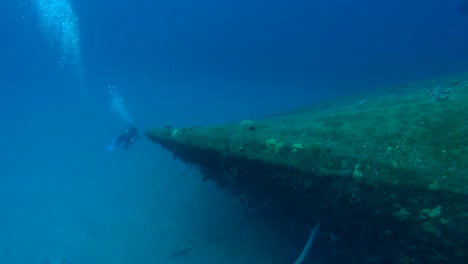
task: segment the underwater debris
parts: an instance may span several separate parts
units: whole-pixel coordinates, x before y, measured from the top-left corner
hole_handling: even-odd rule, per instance
[[[254,125],[254,122],[250,120],[244,120],[238,124],[241,126],[249,126],[247,127]]]
[[[317,233],[320,227],[320,221],[315,227],[311,233],[311,234],[301,254],[294,264],[298,264],[303,263],[303,262],[307,256],[313,243]]]
[[[450,85],[455,87],[464,88],[468,88],[468,83],[467,81],[463,81],[459,79],[453,79],[450,81]]]
[[[425,90],[424,91],[425,94],[431,96],[433,102],[438,102],[446,100],[448,98],[448,94],[452,92],[452,89],[449,89],[438,87],[435,88],[429,91],[429,89]]]
[[[278,153],[280,149],[284,146],[284,142],[278,142],[274,139],[270,139],[266,141],[265,140],[266,149],[268,152],[273,153]]]
[[[353,178],[358,179],[362,177],[363,175],[362,171],[359,170],[360,164],[356,164],[354,168],[353,175],[352,173]]]
[[[241,126],[245,126],[248,127],[248,130],[251,131],[255,130],[254,122],[250,120],[244,120],[238,124]]]
[[[440,216],[442,207],[441,206],[437,206],[437,207],[431,210],[432,209],[422,209],[420,212],[420,217],[421,219],[436,218]]]
[[[293,152],[295,153],[300,150],[303,149],[303,145],[299,143],[296,143],[292,145]]]

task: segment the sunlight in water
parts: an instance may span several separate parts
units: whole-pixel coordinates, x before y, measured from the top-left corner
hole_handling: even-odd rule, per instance
[[[64,66],[71,66],[81,79],[83,77],[83,73],[81,57],[81,49],[80,36],[77,16],[74,12],[68,0],[36,0],[36,4],[38,11],[40,28],[43,34],[48,40],[53,48],[59,50],[61,56],[61,60],[59,63]]]
[[[111,94],[111,109],[119,115],[126,123],[131,124],[133,123],[133,120],[127,108],[123,103],[122,99],[116,91],[116,87],[108,86],[109,90]]]

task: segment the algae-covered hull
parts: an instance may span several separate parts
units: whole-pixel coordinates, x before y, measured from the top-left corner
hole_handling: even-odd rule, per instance
[[[199,164],[205,176],[260,204],[266,203],[271,207],[297,217],[304,223],[318,218],[330,229],[342,230],[350,237],[354,237],[361,250],[364,263],[372,263],[367,256],[376,255],[402,263],[468,263],[468,84],[462,76],[460,80],[436,80],[412,84],[378,96],[370,97],[347,104],[330,103],[331,107],[322,107],[256,121],[244,121],[238,124],[210,127],[172,128],[168,127],[151,129],[146,132],[148,138],[173,152],[175,156],[189,163]]]

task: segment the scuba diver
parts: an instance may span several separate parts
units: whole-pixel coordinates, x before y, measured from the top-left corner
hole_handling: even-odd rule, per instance
[[[112,141],[112,143],[108,145],[107,150],[108,151],[113,151],[117,146],[121,146],[128,150],[129,146],[134,143],[139,139],[141,138],[138,134],[137,130],[133,125],[129,125],[128,127],[124,129],[118,137]]]

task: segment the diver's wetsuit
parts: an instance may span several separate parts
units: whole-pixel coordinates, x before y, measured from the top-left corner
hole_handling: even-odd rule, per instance
[[[119,146],[123,146],[126,149],[128,149],[130,145],[140,138],[139,137],[137,130],[133,125],[129,125],[128,127],[124,129],[117,139],[115,141],[115,145]]]

